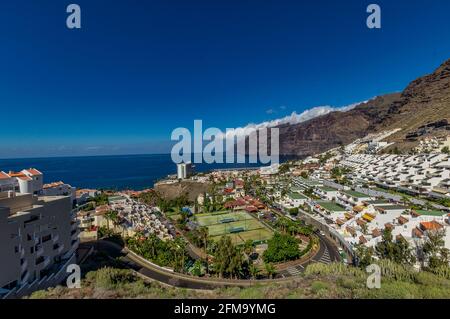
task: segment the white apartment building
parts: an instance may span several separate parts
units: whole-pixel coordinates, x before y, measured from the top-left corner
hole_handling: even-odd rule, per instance
[[[22,193],[38,194],[42,190],[43,184],[43,174],[39,171],[33,168],[25,169],[19,172],[15,172],[11,171],[7,173],[0,170],[0,191],[6,191],[11,190]]]
[[[177,164],[177,178],[180,179],[186,179],[190,177],[192,175],[193,171],[193,164],[190,162],[186,163],[183,163]]]
[[[72,186],[61,181],[52,183],[46,184],[44,184],[42,190],[42,195],[47,196],[68,196],[71,198],[71,202],[74,203],[76,199],[76,188]]]
[[[39,197],[32,194],[25,194],[9,191],[0,193],[0,255],[2,259],[0,266],[0,298],[16,298],[29,294],[34,291],[58,284],[67,276],[66,270],[68,265],[76,262],[76,252],[79,242],[78,224],[75,219],[75,215],[72,211],[70,197],[54,196],[45,196]]]
[[[349,156],[341,162],[342,165],[353,168],[352,174],[348,177],[355,179],[369,182],[373,182],[380,185],[393,188],[398,188],[415,193],[424,193],[437,192],[447,194],[450,175],[450,155],[442,153],[435,154],[405,155],[375,155],[361,154]]]

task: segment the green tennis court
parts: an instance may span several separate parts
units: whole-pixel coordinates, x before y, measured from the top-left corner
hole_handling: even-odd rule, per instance
[[[243,210],[236,212],[227,212],[221,213],[199,214],[195,216],[199,225],[207,227],[209,235],[213,240],[220,240],[221,237],[225,235],[230,237],[233,243],[238,245],[243,243],[248,240],[263,241],[270,239],[273,235],[272,231],[259,221]]]
[[[216,224],[230,223],[233,222],[246,220],[253,219],[252,217],[245,212],[240,211],[238,212],[229,212],[217,214],[218,213],[208,214],[200,214],[196,215],[197,222],[202,226],[208,226]]]

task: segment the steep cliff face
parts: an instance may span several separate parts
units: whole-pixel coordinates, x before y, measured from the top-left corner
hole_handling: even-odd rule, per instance
[[[334,112],[299,124],[279,126],[280,132],[280,151],[282,155],[290,155],[305,156],[320,153],[332,148],[347,144],[370,133],[397,128],[402,129],[389,139],[399,145],[410,145],[413,140],[411,136],[421,136],[415,132],[424,132],[423,127],[433,127],[426,131],[426,135],[438,134],[450,132],[450,128],[445,124],[445,120],[450,121],[450,59],[431,74],[420,78],[410,83],[402,93],[396,93],[378,97],[366,103],[360,104],[353,109],[345,112]]]
[[[399,99],[391,105],[388,111],[388,115],[378,129],[397,127],[402,128],[402,131],[391,137],[391,141],[401,143],[410,140],[407,135],[419,137],[423,133],[421,128],[427,126],[436,128],[431,130],[427,134],[439,134],[448,128],[445,124],[445,120],[450,121],[450,60],[448,60],[437,69],[434,73],[420,78],[410,83],[407,88],[403,91]],[[440,122],[445,125],[433,125]]]

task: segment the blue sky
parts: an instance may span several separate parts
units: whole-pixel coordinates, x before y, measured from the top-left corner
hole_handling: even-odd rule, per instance
[[[190,0],[116,0],[71,0],[17,0],[0,3],[0,105],[3,120],[0,129],[0,158],[18,157],[168,152],[171,130],[177,127],[193,128],[193,119],[202,119],[205,126],[225,129],[275,119],[319,105],[343,106],[382,94],[401,90],[412,80],[433,70],[450,56],[450,2],[446,0],[345,1],[323,0],[314,1]],[[382,7],[382,30],[369,30],[366,26],[366,7],[374,1]],[[66,29],[66,5],[77,2],[82,8],[82,30]]]

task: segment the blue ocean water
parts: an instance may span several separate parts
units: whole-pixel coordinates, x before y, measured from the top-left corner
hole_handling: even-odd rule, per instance
[[[23,169],[32,167],[37,169],[44,173],[44,182],[48,183],[61,180],[78,188],[116,189],[119,190],[127,189],[140,190],[147,188],[152,187],[156,181],[167,176],[167,175],[176,173],[176,165],[172,162],[170,154],[154,154],[150,155],[133,155],[111,156],[77,157],[39,158],[13,159],[0,159],[0,171],[8,172],[9,170],[18,171]],[[262,166],[259,164],[196,164],[195,170],[199,172],[203,172],[215,169],[255,167]]]

